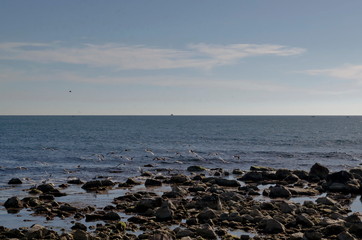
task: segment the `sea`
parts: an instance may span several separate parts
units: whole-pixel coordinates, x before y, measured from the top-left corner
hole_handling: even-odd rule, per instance
[[[77,177],[87,180],[98,175],[108,176],[121,180],[145,170],[145,165],[151,165],[161,169],[183,170],[192,165],[199,165],[209,168],[222,168],[226,170],[238,169],[247,170],[253,165],[259,165],[280,168],[308,170],[314,163],[318,162],[333,170],[341,170],[359,166],[362,162],[362,117],[357,116],[196,116],[0,116],[0,183],[7,182],[11,177],[28,178],[45,181],[49,178],[62,179],[72,177]]]
[[[309,170],[312,165],[318,162],[333,171],[362,167],[362,116],[183,116],[171,115],[169,116],[0,116],[0,206],[9,197],[16,195],[27,195],[26,191],[29,187],[46,182],[56,184],[65,183],[68,178],[79,178],[84,181],[105,177],[121,182],[132,176],[138,176],[145,171],[155,171],[161,174],[165,173],[184,172],[190,165],[197,165],[212,169],[220,168],[226,171],[236,169],[247,170],[254,165],[278,168]],[[2,206],[0,218],[9,221],[4,225],[12,227],[23,226],[27,221],[20,222],[16,216],[10,219]],[[69,201],[82,201],[79,188],[75,189],[70,188]],[[20,178],[25,183],[20,187],[9,186],[7,182],[14,177]],[[22,214],[23,218],[31,218],[25,209]],[[105,196],[104,201],[110,202],[110,196]],[[90,199],[88,195],[84,195],[83,199]],[[50,224],[59,226],[59,222]],[[103,198],[97,196],[98,200]]]

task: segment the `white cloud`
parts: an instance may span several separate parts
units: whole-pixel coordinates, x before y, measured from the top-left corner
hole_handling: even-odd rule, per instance
[[[356,81],[362,82],[362,65],[346,65],[344,66],[335,68],[325,69],[308,70],[304,72],[310,75],[322,75],[331,77],[336,78],[354,80],[358,80]]]
[[[160,69],[191,68],[199,68],[208,69],[216,66],[235,63],[237,60],[248,57],[265,55],[286,56],[301,54],[306,50],[303,49],[277,45],[237,44],[225,45],[193,44],[184,49],[155,48],[138,45],[105,44],[101,45],[87,44],[80,47],[62,47],[56,44],[30,43],[18,43],[0,43],[0,60],[21,60],[33,62],[48,63],[52,63],[56,62],[72,64],[82,64],[90,66],[103,67],[113,67],[120,70],[135,69],[147,70]]]

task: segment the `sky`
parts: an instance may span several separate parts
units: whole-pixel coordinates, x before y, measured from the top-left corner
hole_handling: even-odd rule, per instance
[[[1,0],[0,5],[0,115],[227,115],[362,115],[362,0],[310,0],[302,1],[280,0],[196,0],[171,1],[167,0],[139,0],[135,1],[117,0],[100,1],[90,0],[68,0],[60,1],[38,0]]]

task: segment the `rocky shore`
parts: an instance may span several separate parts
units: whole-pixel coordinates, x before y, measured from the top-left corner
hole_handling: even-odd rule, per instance
[[[362,168],[356,168],[348,171],[330,172],[328,168],[317,163],[312,166],[309,172],[301,170],[273,169],[268,167],[252,166],[248,172],[237,169],[229,172],[222,169],[206,169],[201,166],[191,166],[183,173],[174,173],[168,169],[156,169],[149,166],[149,170],[124,182],[115,182],[110,179],[100,179],[84,182],[80,179],[73,179],[58,186],[47,183],[37,185],[27,190],[28,196],[21,199],[15,196],[8,199],[3,205],[10,214],[15,213],[22,209],[27,209],[32,214],[48,219],[72,219],[73,225],[70,230],[61,232],[36,224],[30,227],[11,229],[0,226],[0,239],[51,239],[74,240],[113,239],[146,239],[159,240],[180,239],[184,240],[195,239],[273,239],[308,240],[331,239],[345,240],[362,239],[362,218],[360,212],[351,212],[350,206],[352,199],[362,194]],[[109,200],[109,205],[99,208],[90,205],[80,208],[62,201],[62,197],[66,195],[63,190],[73,185],[96,194],[102,194],[113,189],[126,189],[125,194]],[[9,181],[9,185],[22,184],[22,180],[14,178]],[[144,185],[146,191],[129,191],[139,185]],[[165,186],[169,188],[158,195],[154,190]],[[304,202],[296,202],[292,199],[305,197]],[[127,221],[121,220],[121,215],[127,216]],[[95,225],[86,226],[84,221]]]

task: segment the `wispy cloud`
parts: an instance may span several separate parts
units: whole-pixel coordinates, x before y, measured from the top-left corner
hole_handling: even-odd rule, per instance
[[[102,44],[104,45],[85,44],[80,47],[66,47],[55,44],[33,43],[18,43],[0,43],[0,60],[21,60],[42,63],[52,63],[56,62],[72,64],[81,64],[89,66],[104,67],[113,67],[122,70],[136,69],[145,70],[170,69],[183,68],[197,68],[208,69],[222,65],[232,64],[243,58],[255,56],[271,55],[278,56],[284,56],[297,55],[303,53],[306,49],[277,45],[263,44],[245,44],[215,45],[202,43],[189,45],[184,49],[157,48],[140,45]]]
[[[330,77],[343,79],[356,80],[359,82],[362,82],[362,65],[346,65],[344,66],[335,68],[325,69],[321,69],[309,70],[305,71],[307,74],[312,75],[317,75],[328,76]]]

